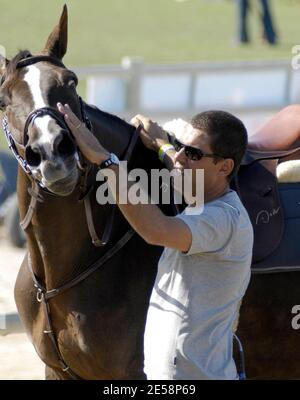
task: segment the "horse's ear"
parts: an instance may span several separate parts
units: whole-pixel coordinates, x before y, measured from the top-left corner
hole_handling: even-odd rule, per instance
[[[65,3],[59,22],[48,37],[47,42],[43,50],[42,49],[42,54],[48,55],[57,58],[61,60],[65,54],[67,50],[68,28],[68,13],[66,4]]]

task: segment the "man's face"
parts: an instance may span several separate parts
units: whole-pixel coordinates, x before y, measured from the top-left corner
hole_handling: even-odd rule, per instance
[[[204,169],[204,195],[213,189],[225,184],[227,181],[226,176],[232,171],[227,169],[232,167],[232,160],[219,158],[216,159],[211,157],[203,157],[199,160],[192,160],[188,158],[183,147],[183,148],[175,154],[175,168],[182,170],[185,169],[192,169],[192,183],[193,191],[195,194],[196,186],[196,176],[195,171],[198,169]],[[199,149],[204,153],[209,154],[213,154],[213,150],[211,148],[208,135],[204,131],[193,128],[190,124],[186,124],[180,136],[176,138],[183,144]]]

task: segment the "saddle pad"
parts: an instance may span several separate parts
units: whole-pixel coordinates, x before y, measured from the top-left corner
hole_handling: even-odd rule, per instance
[[[248,212],[254,231],[253,262],[258,262],[268,257],[279,245],[283,234],[284,226],[284,220],[283,211],[280,203],[277,180],[275,175],[277,160],[261,160],[240,167],[238,175],[232,185],[233,189],[237,191],[244,205]]]
[[[291,183],[300,182],[300,160],[291,160],[280,163],[277,167],[276,172],[277,178],[279,183]]]
[[[252,267],[252,273],[259,273],[284,272],[299,270],[300,272],[300,248],[299,244],[300,230],[300,183],[282,183],[278,185],[280,199],[285,221],[283,235],[279,245],[268,257],[258,262],[253,262]]]

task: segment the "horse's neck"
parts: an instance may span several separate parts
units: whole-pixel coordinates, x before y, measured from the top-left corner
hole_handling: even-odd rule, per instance
[[[87,261],[89,251],[92,256],[91,242],[86,225],[84,209],[83,203],[78,203],[78,192],[76,191],[71,195],[66,198],[56,197],[42,193],[45,202],[37,204],[31,223],[26,231],[27,235],[27,243],[35,274],[48,289],[55,287],[66,281],[76,273],[76,269],[85,269],[88,265],[84,264],[84,254]],[[27,188],[31,184],[26,185],[18,185],[18,193],[20,208],[20,217],[23,218],[27,211],[30,199],[26,192]],[[27,180],[27,177],[18,179],[20,181]],[[20,170],[19,174],[24,174]]]
[[[113,115],[107,113],[100,110],[96,106],[85,105],[85,109],[89,118],[92,123],[92,129],[94,134],[98,139],[104,148],[111,152],[116,153],[119,157],[124,152],[128,145],[135,128],[119,118]]]
[[[124,156],[125,150],[126,150],[135,131],[135,127],[115,116],[101,111],[96,107],[88,105],[85,105],[87,114],[91,121],[93,126],[93,132],[99,140],[103,147],[110,151],[115,153],[119,156]],[[154,151],[148,150],[139,140],[135,146],[135,151],[131,154],[130,158],[134,158],[133,162],[129,168],[143,168],[145,171],[150,172],[151,168],[158,169],[163,167]]]

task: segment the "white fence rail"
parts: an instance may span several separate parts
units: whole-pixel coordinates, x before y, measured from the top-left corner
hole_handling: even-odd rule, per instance
[[[238,114],[270,112],[278,110],[288,104],[300,102],[300,70],[292,70],[291,63],[284,61],[255,61],[208,63],[194,63],[155,65],[146,64],[139,58],[124,58],[120,66],[101,66],[78,68],[73,69],[81,78],[87,78],[87,101],[103,109],[127,118],[138,112],[160,119],[178,117],[188,117],[204,109],[224,109]]]

